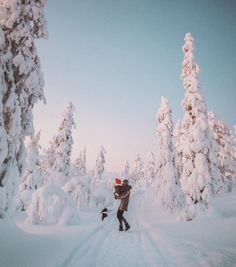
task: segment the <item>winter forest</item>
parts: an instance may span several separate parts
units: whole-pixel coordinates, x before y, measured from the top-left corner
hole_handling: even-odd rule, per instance
[[[183,87],[182,111],[184,115],[175,122],[172,117],[172,111],[167,98],[156,99],[159,105],[156,116],[156,127],[157,153],[150,151],[148,161],[144,162],[139,152],[131,163],[124,157],[124,168],[115,176],[106,172],[106,148],[101,145],[93,168],[88,168],[86,147],[81,147],[80,151],[76,151],[77,158],[72,161],[73,139],[72,134],[78,122],[74,119],[74,103],[68,102],[62,110],[61,121],[47,149],[40,145],[40,131],[35,133],[33,112],[35,105],[40,101],[46,103],[44,92],[44,80],[36,45],[37,40],[48,36],[46,19],[44,12],[46,1],[15,1],[1,0],[0,5],[0,195],[0,231],[4,238],[0,251],[0,265],[8,267],[19,266],[100,266],[117,266],[112,261],[115,248],[122,256],[122,246],[125,246],[125,266],[235,266],[236,259],[235,248],[236,243],[229,238],[235,231],[236,209],[232,207],[236,202],[236,125],[228,127],[214,112],[208,110],[199,78],[200,68],[195,59],[195,42],[191,33],[185,33],[182,50],[183,54],[182,67],[179,71]],[[130,233],[119,235],[116,214],[118,202],[114,197],[114,181],[116,177],[127,179],[132,187],[129,211],[127,215],[131,222]],[[212,226],[215,230],[212,236],[221,229],[228,229],[222,245],[218,240],[218,246],[212,247],[215,239],[201,249],[201,242],[193,241],[190,236],[184,235],[185,228],[194,229],[193,240],[200,233],[200,229],[204,228],[203,232],[210,232],[208,224],[216,221],[218,226]],[[20,254],[13,249],[15,245],[14,237],[23,241],[29,251],[40,245],[45,246],[42,259],[34,262],[31,256],[18,265]],[[172,240],[165,237],[165,231],[159,231],[161,226],[172,231]],[[100,210],[108,208],[108,217],[102,223]],[[145,258],[138,263],[134,259],[129,261],[129,255]],[[62,251],[67,244],[66,252],[53,257],[55,251]],[[105,252],[110,246],[114,249],[110,258]],[[138,222],[137,216],[147,216],[147,220]],[[224,208],[229,209],[227,220],[224,216],[227,212]],[[45,235],[52,241],[45,242]],[[5,243],[9,247],[2,250]],[[182,233],[183,237],[179,237],[177,233]],[[208,241],[212,237],[206,234]],[[176,226],[178,231],[173,231]]]

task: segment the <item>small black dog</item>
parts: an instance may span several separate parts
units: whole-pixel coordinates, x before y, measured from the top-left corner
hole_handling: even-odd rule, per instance
[[[108,212],[107,208],[105,208],[101,211],[102,215],[102,219],[103,221],[105,217],[106,218],[108,216],[107,212]]]

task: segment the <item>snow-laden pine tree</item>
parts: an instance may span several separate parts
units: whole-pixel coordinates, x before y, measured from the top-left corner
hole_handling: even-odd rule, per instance
[[[234,125],[231,130],[232,142],[233,149],[232,152],[233,153],[232,156],[234,160],[234,161],[236,165],[236,125]],[[236,189],[236,171],[234,172],[233,181],[233,189]]]
[[[224,192],[222,191],[228,192],[232,190],[233,188],[233,184],[234,176],[236,172],[236,165],[235,160],[233,157],[234,149],[232,137],[230,130],[221,120],[219,120],[213,112],[208,112],[209,125],[212,133],[217,147],[217,157],[220,165],[220,169],[222,176],[221,180],[218,182],[221,182],[221,186],[219,192]]]
[[[72,148],[73,141],[72,134],[72,130],[75,125],[74,118],[73,120],[74,107],[72,103],[68,103],[63,113],[62,120],[59,126],[57,135],[53,137],[54,157],[55,160],[52,167],[51,176],[51,181],[55,184],[59,186],[63,186],[67,182],[70,180],[70,168]]]
[[[156,160],[155,156],[153,152],[150,152],[149,154],[149,158],[146,166],[145,175],[145,179],[146,187],[152,187],[154,184],[156,180],[157,169],[156,164]]]
[[[233,148],[233,156],[236,160],[236,125],[234,125],[231,131],[232,138]]]
[[[29,143],[27,147],[26,162],[23,174],[21,178],[21,182],[19,187],[19,191],[18,206],[21,210],[26,210],[31,201],[32,196],[33,192],[37,190],[38,188],[42,186],[42,182],[43,180],[42,175],[41,164],[39,156],[39,151],[40,147],[39,142],[40,136],[40,132],[38,132],[35,136],[31,136]]]
[[[0,167],[1,208],[10,212],[14,210],[15,204],[16,189],[18,188],[19,176],[22,172],[24,159],[24,140],[25,136],[33,133],[32,109],[38,100],[45,100],[43,92],[43,81],[39,59],[35,45],[35,39],[43,38],[47,36],[44,10],[45,0],[33,1],[14,1],[2,0],[0,3],[0,39],[1,53],[0,51],[1,73],[1,89],[2,113],[5,131],[7,135],[7,153],[3,162]]]
[[[106,151],[104,147],[102,146],[101,146],[98,153],[96,161],[96,164],[94,170],[94,180],[95,186],[98,186],[102,181],[102,176],[105,170],[105,161],[106,163],[105,157]]]
[[[129,179],[130,166],[128,161],[125,161],[124,170],[122,172],[121,177],[124,179]]]
[[[173,134],[174,140],[174,144],[175,150],[174,148],[175,154],[175,164],[177,172],[177,173],[179,180],[182,172],[182,157],[183,152],[182,145],[183,145],[185,140],[185,136],[182,131],[183,131],[181,120],[178,120],[175,125],[174,128]]]
[[[89,204],[90,194],[90,179],[92,178],[87,175],[86,162],[86,147],[84,147],[84,149],[80,151],[79,156],[75,161],[73,165],[74,165],[72,172],[73,172],[72,178],[63,188],[70,193],[72,197],[77,205],[77,208],[86,206]],[[70,189],[65,189],[68,188]]]
[[[93,171],[94,174],[92,178],[90,190],[91,198],[90,196],[91,203],[89,203],[93,206],[102,208],[103,207],[109,207],[112,203],[114,199],[113,197],[113,193],[107,182],[103,177],[104,171],[105,171],[105,167],[104,166],[106,161],[105,158],[106,151],[103,146],[101,146],[97,156],[96,165]]]
[[[1,61],[1,110],[2,130],[1,143],[2,151],[1,155],[0,178],[0,207],[2,211],[7,211],[11,214],[15,209],[15,202],[18,186],[21,167],[18,160],[18,156],[22,150],[23,137],[21,134],[21,111],[16,88],[12,63],[12,54],[10,50],[10,43],[5,31],[1,29],[1,43],[2,49],[0,50],[1,56],[0,63]]]
[[[4,30],[10,45],[13,58],[13,64],[14,78],[21,109],[21,117],[22,135],[28,135],[33,132],[32,111],[34,104],[41,100],[45,101],[43,90],[44,83],[41,70],[40,63],[35,43],[35,39],[46,38],[47,36],[46,22],[44,14],[44,7],[47,1],[43,0],[33,1],[34,0],[25,1],[6,1],[2,0],[0,7],[0,22]]]
[[[158,179],[159,179],[157,191],[157,197],[159,201],[161,206],[165,209],[170,211],[171,213],[175,213],[181,211],[185,206],[185,197],[183,192],[181,189],[179,181],[177,176],[177,172],[175,164],[175,157],[173,142],[173,126],[171,114],[171,111],[168,104],[168,100],[162,96],[160,108],[157,115],[157,133],[158,137],[159,157],[158,161],[160,166],[158,170]]]
[[[181,131],[183,136],[181,145],[179,143],[179,150],[181,150],[182,171],[180,179],[182,188],[186,195],[188,202],[192,201],[194,204],[199,203],[208,203],[210,197],[214,190],[212,189],[213,185],[214,174],[220,173],[214,170],[218,166],[211,160],[215,157],[211,157],[210,153],[212,145],[207,116],[207,110],[205,102],[200,90],[200,86],[198,77],[199,67],[196,63],[194,57],[194,44],[192,35],[188,33],[184,37],[185,42],[183,48],[184,55],[182,72],[181,77],[182,78],[185,91],[185,96],[182,102],[183,112],[184,110],[184,116],[181,123],[182,127]]]
[[[48,148],[43,150],[43,154],[41,156],[41,162],[43,178],[43,185],[48,185],[53,183],[53,181],[51,179],[51,173],[53,169],[53,165],[55,161],[55,143],[52,141],[49,142],[49,146]]]
[[[144,164],[144,163],[139,153],[137,153],[134,162],[134,168],[131,175],[131,184],[132,182],[134,186],[136,185],[143,186],[145,182]]]
[[[3,100],[5,96],[7,88],[6,87],[6,83],[4,79],[4,62],[4,58],[8,51],[7,50],[6,46],[4,33],[1,27],[0,28],[0,63],[1,61],[0,68],[0,212],[6,208],[6,187],[4,187],[4,183],[6,180],[6,176],[4,182],[4,178],[6,170],[7,165],[3,163],[6,159],[8,155],[8,139],[7,141],[8,136],[5,128],[4,115],[4,105]]]
[[[80,152],[79,157],[75,160],[75,164],[76,174],[80,176],[85,176],[86,174],[86,147],[83,147],[85,148],[81,151]]]

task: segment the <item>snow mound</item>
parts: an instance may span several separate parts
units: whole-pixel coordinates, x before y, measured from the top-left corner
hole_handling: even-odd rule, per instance
[[[66,225],[73,224],[78,218],[77,210],[75,205],[71,197],[59,187],[55,185],[49,185],[41,188],[34,192],[32,198],[32,202],[27,210],[28,217],[27,222],[31,224],[54,225]]]

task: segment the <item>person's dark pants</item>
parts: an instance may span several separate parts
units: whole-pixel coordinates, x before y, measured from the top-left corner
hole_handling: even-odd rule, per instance
[[[122,223],[123,221],[125,225],[126,225],[127,227],[128,223],[124,217],[123,216],[124,210],[122,210],[118,209],[117,213],[117,217],[119,221],[120,226],[122,227]]]

